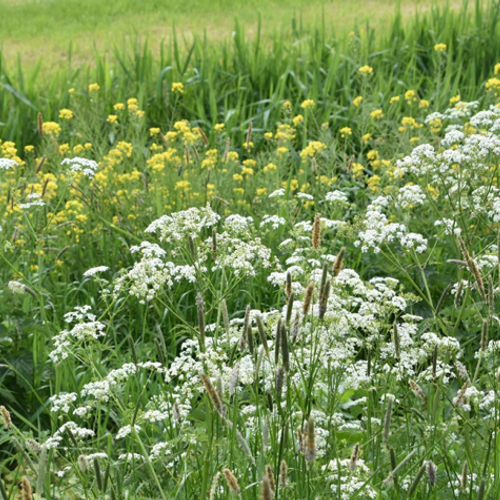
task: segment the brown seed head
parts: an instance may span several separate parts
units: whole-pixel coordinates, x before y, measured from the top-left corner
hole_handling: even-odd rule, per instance
[[[303,311],[304,315],[308,315],[311,306],[313,294],[314,292],[314,283],[309,283],[305,291],[303,305]]]
[[[276,485],[274,476],[272,468],[268,463],[265,467],[266,472],[266,476],[268,477],[271,489],[273,490],[271,491],[276,491]]]
[[[314,218],[313,226],[312,239],[312,244],[313,248],[317,250],[319,247],[321,243],[321,234],[320,215],[321,214],[317,213]]]
[[[239,495],[240,493],[240,488],[237,480],[233,474],[229,469],[226,468],[222,470],[222,471],[225,478],[228,486],[229,488],[234,494]]]
[[[22,495],[22,500],[32,500],[33,498],[32,492],[31,485],[27,477],[23,475],[21,483]]]
[[[10,429],[12,425],[12,423],[10,413],[4,406],[0,406],[0,411],[4,424],[8,430],[9,429]]]
[[[287,471],[288,469],[286,461],[283,459],[280,466],[280,486],[285,489],[287,482]]]
[[[272,500],[273,496],[272,489],[271,490],[270,480],[269,478],[266,474],[263,478],[262,483],[262,494],[261,496],[262,500]]]
[[[200,376],[207,392],[217,412],[222,416],[224,415],[223,406],[218,394],[213,385],[209,377],[205,374],[201,372]]]
[[[333,266],[333,275],[334,277],[338,276],[342,269],[344,264],[344,257],[346,249],[346,247],[342,246],[340,250],[335,259]]]
[[[314,418],[310,415],[308,422],[307,433],[305,445],[305,459],[309,462],[314,461],[316,454],[315,428]]]

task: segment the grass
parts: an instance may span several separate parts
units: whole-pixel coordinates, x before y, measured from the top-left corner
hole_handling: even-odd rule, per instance
[[[498,184],[500,103],[498,5],[478,5],[460,10],[436,9],[408,23],[396,16],[386,33],[364,28],[337,39],[325,26],[273,34],[273,50],[259,37],[248,38],[238,22],[232,40],[171,40],[157,59],[143,42],[116,50],[112,59],[97,52],[94,65],[56,70],[48,83],[2,65],[0,168],[0,499],[62,498],[291,499],[500,499],[498,327],[500,188]]]
[[[386,32],[378,34],[369,26],[358,28],[356,37],[336,36],[323,24],[313,28],[295,22],[291,31],[275,31],[271,38],[271,47],[258,36],[247,42],[244,26],[237,20],[233,37],[212,43],[202,37],[191,40],[177,36],[162,45],[159,56],[155,58],[148,42],[137,41],[115,47],[112,58],[96,52],[94,63],[75,67],[70,54],[66,70],[57,70],[47,79],[42,78],[40,64],[26,72],[22,64],[9,70],[3,58],[0,75],[4,87],[0,89],[0,138],[16,141],[22,147],[36,140],[36,116],[40,111],[46,121],[57,118],[58,110],[70,106],[69,88],[75,88],[79,94],[86,93],[88,84],[97,82],[105,94],[107,110],[111,113],[113,104],[133,94],[141,101],[150,126],[168,126],[172,124],[172,109],[166,100],[167,92],[173,82],[179,81],[185,84],[186,90],[179,110],[182,117],[201,125],[210,133],[216,122],[225,122],[234,140],[240,142],[249,123],[262,130],[277,121],[281,101],[289,99],[295,107],[305,98],[311,97],[319,102],[317,119],[341,124],[345,119],[343,114],[359,91],[354,75],[359,66],[369,63],[378,67],[376,91],[379,98],[417,87],[421,98],[427,98],[439,71],[443,70],[441,94],[433,96],[434,104],[440,108],[458,90],[467,99],[472,99],[496,62],[497,52],[498,9],[495,4],[487,4],[484,11],[479,3],[474,10],[465,7],[456,12],[446,7],[435,9],[405,24],[400,16],[396,16]],[[445,67],[437,68],[433,55],[433,45],[441,41],[449,47]]]
[[[263,15],[262,26],[264,37],[270,37],[274,30],[289,26],[294,19],[300,19],[305,26],[310,26],[324,18],[328,27],[342,34],[358,25],[371,24],[382,28],[388,26],[395,10],[395,2],[391,0],[356,0],[348,3],[336,1],[321,1],[305,2],[301,0],[264,2],[256,0],[250,2],[232,1],[209,2],[197,0],[183,2],[147,0],[140,3],[124,0],[111,3],[88,0],[83,11],[80,2],[73,0],[55,0],[42,2],[1,0],[0,5],[0,39],[6,59],[14,61],[19,53],[25,64],[34,64],[42,57],[44,68],[56,66],[64,67],[69,43],[72,44],[73,59],[79,63],[92,58],[94,45],[102,52],[112,53],[112,44],[120,44],[123,38],[135,34],[142,39],[148,36],[156,52],[161,40],[172,36],[172,26],[185,35],[206,33],[210,40],[226,39],[234,28],[234,18],[244,19],[247,33],[253,36],[257,33],[259,12]],[[430,1],[404,0],[400,7],[404,19],[415,13],[427,11],[434,4]],[[460,6],[460,2],[451,2],[452,7]]]

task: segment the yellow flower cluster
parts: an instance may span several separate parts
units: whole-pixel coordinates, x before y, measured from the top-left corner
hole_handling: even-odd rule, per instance
[[[372,67],[368,65],[365,65],[361,67],[358,70],[360,74],[365,75],[369,75],[373,73],[373,69]]]
[[[306,148],[301,151],[300,155],[302,159],[302,161],[306,161],[307,158],[312,158],[318,153],[326,149],[327,149],[327,145],[319,141],[311,141],[306,147]]]

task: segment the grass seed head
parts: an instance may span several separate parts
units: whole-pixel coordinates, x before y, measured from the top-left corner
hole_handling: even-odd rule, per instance
[[[315,428],[315,424],[313,416],[311,415],[308,420],[308,424],[307,431],[305,446],[305,459],[309,462],[313,462],[316,456],[316,451]]]
[[[215,475],[213,480],[212,483],[210,490],[209,500],[214,500],[218,483],[221,475],[220,471],[218,471]]]
[[[88,473],[89,469],[89,466],[87,458],[85,455],[79,455],[77,462],[80,470],[84,473]]]
[[[267,357],[270,358],[270,354],[268,345],[267,340],[267,336],[266,334],[264,325],[261,317],[259,313],[256,316],[256,321],[259,334],[260,341],[265,351]]]
[[[428,481],[431,486],[435,485],[437,480],[436,473],[436,467],[432,460],[431,460],[427,462],[427,473]]]
[[[223,406],[222,402],[220,398],[209,377],[205,374],[201,372],[200,376],[207,392],[208,393],[214,407],[218,413],[222,416],[224,415]]]
[[[355,470],[360,453],[360,446],[358,442],[355,446],[351,455],[350,462],[350,470],[353,471]]]
[[[2,417],[4,424],[7,429],[9,429],[12,427],[12,423],[10,413],[5,407],[6,406],[0,406],[0,413]]]
[[[267,474],[263,476],[262,485],[262,494],[261,496],[262,500],[272,500],[273,496],[273,494],[270,483],[270,480]],[[267,467],[266,465],[266,469],[267,471]]]
[[[290,272],[287,272],[286,277],[286,286],[285,290],[288,297],[289,296],[292,294],[292,277]]]
[[[266,476],[267,476],[269,480],[270,486],[273,492],[276,491],[276,485],[274,476],[273,471],[271,465],[267,464],[265,467],[266,472]]]
[[[343,267],[344,263],[344,257],[346,249],[346,247],[342,246],[334,261],[333,268],[332,272],[334,277],[337,277],[340,273]]]
[[[309,313],[312,301],[312,299],[314,291],[314,283],[309,283],[305,291],[303,303],[303,314],[306,315]]]
[[[460,487],[463,492],[467,492],[468,482],[468,463],[469,462],[465,461],[463,467],[461,476]]]
[[[280,465],[280,485],[282,488],[286,488],[287,482],[287,477],[288,467],[285,459],[283,459]]]
[[[229,488],[235,495],[239,495],[240,493],[240,488],[237,480],[233,473],[232,473],[230,469],[226,468],[225,467],[222,471],[222,472],[225,478],[227,484]]]
[[[27,477],[23,476],[21,481],[22,499],[23,500],[32,500],[33,498],[32,490],[31,485]]]

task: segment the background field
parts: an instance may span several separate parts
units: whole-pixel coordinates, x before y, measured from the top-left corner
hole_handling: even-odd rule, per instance
[[[305,27],[324,22],[328,28],[336,31],[341,36],[358,26],[368,23],[374,28],[387,28],[398,6],[405,19],[428,10],[434,5],[457,7],[461,5],[460,0],[434,2],[429,0],[351,0],[347,2],[337,0],[321,1],[288,0],[265,2],[261,0],[242,1],[238,0],[215,1],[191,0],[180,2],[172,0],[146,0],[139,2],[124,0],[109,2],[90,0],[83,2],[76,0],[0,0],[0,44],[7,59],[14,60],[19,53],[23,62],[32,64],[43,56],[44,68],[63,65],[66,60],[69,43],[72,43],[74,62],[82,62],[92,58],[94,47],[108,52],[114,43],[121,44],[125,38],[135,35],[142,39],[147,36],[154,51],[158,53],[160,41],[171,38],[173,26],[188,37],[193,33],[200,35],[206,33],[208,38],[214,40],[225,38],[233,31],[235,16],[243,21],[248,35],[252,37],[256,35],[259,11],[262,15],[263,36],[269,38],[274,31],[284,29],[288,31],[293,20]]]

